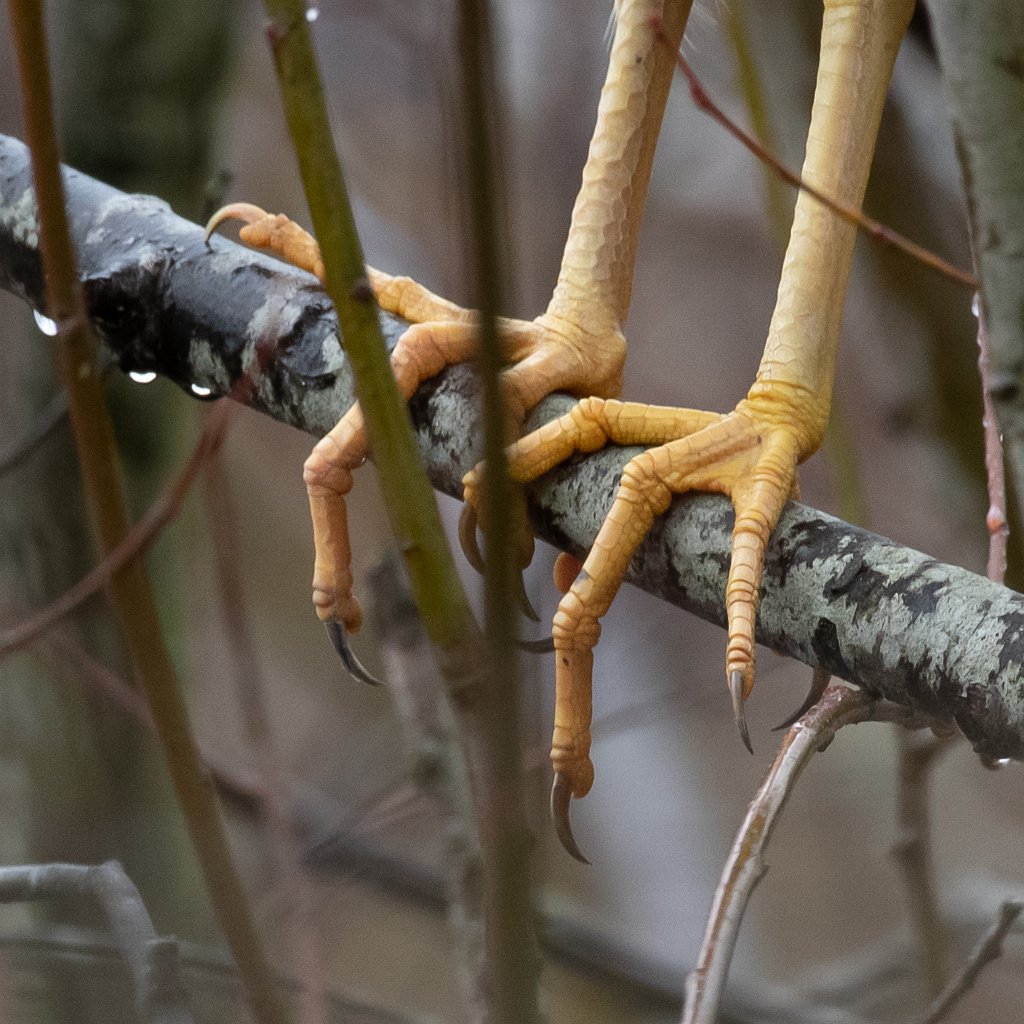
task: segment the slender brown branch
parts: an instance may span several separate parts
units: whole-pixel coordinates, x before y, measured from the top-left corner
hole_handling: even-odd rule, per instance
[[[241,556],[237,543],[238,531],[236,510],[230,491],[230,480],[218,452],[214,451],[209,461],[203,491],[212,545],[221,613],[225,620],[225,635],[231,651],[238,700],[247,741],[263,774],[257,806],[273,852],[285,917],[285,936],[297,989],[297,1018],[300,1024],[326,1024],[329,1016],[309,879],[303,868],[293,825],[294,820],[285,772],[267,710],[265,686],[246,609],[240,572]]]
[[[484,877],[485,938],[493,1000],[493,1024],[527,1024],[539,1020],[538,986],[539,962],[531,899],[531,856],[534,841],[527,823],[523,787],[517,660],[514,644],[517,620],[514,583],[520,572],[518,545],[512,543],[526,514],[522,488],[513,484],[508,475],[504,448],[510,426],[499,374],[505,362],[496,322],[501,306],[501,249],[496,212],[498,202],[492,130],[497,117],[493,85],[495,60],[488,0],[459,0],[458,47],[460,57],[465,173],[469,188],[469,230],[480,329],[478,360],[481,378],[484,453],[487,463],[483,484],[484,513],[487,521],[484,592],[487,665],[478,723],[482,730],[480,752],[489,762],[481,776],[490,782],[477,801]]]
[[[939,914],[930,844],[929,783],[932,769],[939,753],[949,748],[950,737],[922,736],[898,727],[896,735],[898,751],[897,784],[897,837],[892,853],[902,875],[922,973],[931,996],[939,994],[946,979],[947,951],[946,932]]]
[[[46,40],[40,0],[13,0],[9,6],[20,75],[26,127],[32,164],[47,297],[47,312],[58,325],[60,359],[90,517],[104,554],[115,550],[129,530],[112,426],[98,377],[96,346],[79,282],[67,218],[54,129]],[[110,582],[110,594],[129,656],[147,695],[182,810],[205,877],[212,904],[237,961],[250,1003],[259,1024],[282,1021],[287,1017],[259,937],[247,908],[245,894],[234,866],[211,781],[204,775],[170,656],[162,639],[155,601],[140,560],[130,561]]]
[[[922,1015],[914,1019],[913,1024],[938,1024],[975,983],[984,967],[1002,955],[1003,940],[1024,908],[1024,903],[1006,900],[999,909],[998,917],[973,950],[964,965],[949,982],[946,987]]]
[[[395,552],[389,552],[368,576],[368,610],[381,644],[381,659],[412,761],[411,777],[418,791],[437,811],[444,850],[442,857],[446,911],[454,952],[455,969],[468,1021],[488,1020],[490,978],[485,943],[485,921],[480,879],[481,867],[480,843],[475,827],[468,772],[450,711],[442,698],[441,681],[430,660],[430,645]],[[365,808],[356,821],[366,822],[371,808]],[[410,801],[407,807],[416,809],[417,801]]]
[[[207,418],[200,437],[183,469],[160,493],[143,516],[127,530],[122,539],[84,577],[49,604],[22,621],[0,632],[0,658],[32,643],[43,633],[109,584],[117,574],[147,551],[158,538],[165,527],[179,515],[183,502],[204,464],[222,444],[229,423],[231,406],[223,402]]]
[[[989,535],[989,550],[986,574],[991,581],[1003,583],[1007,566],[1007,541],[1009,530],[1007,515],[1004,454],[999,422],[992,397],[994,386],[989,342],[984,309],[977,294],[973,301],[978,324],[977,341],[979,352],[978,362],[982,388],[984,437],[985,441],[985,463],[989,503],[986,524]]]
[[[680,51],[675,56],[678,68],[687,80],[693,101],[698,108],[709,115],[758,159],[789,184],[809,194],[831,211],[877,241],[895,248],[946,277],[965,287],[977,291],[980,283],[975,276],[953,265],[928,249],[912,241],[890,227],[870,217],[858,208],[835,199],[809,183],[749,133],[729,118],[721,108],[713,101],[696,74]],[[660,38],[668,45],[657,19],[654,24]]]
[[[766,871],[764,854],[775,824],[793,789],[797,779],[813,755],[827,746],[842,726],[863,721],[901,720],[919,727],[926,722],[896,705],[878,701],[862,690],[852,690],[841,683],[831,683],[820,702],[803,716],[787,733],[766,778],[754,798],[732,847],[714,896],[707,926],[696,966],[686,979],[686,1002],[682,1018],[683,1024],[711,1024],[717,1019],[718,1009],[741,922],[752,892]]]

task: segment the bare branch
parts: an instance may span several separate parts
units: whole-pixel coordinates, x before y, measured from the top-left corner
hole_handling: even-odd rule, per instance
[[[118,949],[132,973],[137,1011],[142,1019],[153,1024],[186,1024],[193,1019],[187,1007],[185,988],[181,977],[176,940],[158,937],[138,891],[117,862],[111,861],[100,865],[91,866],[58,863],[0,868],[0,901],[5,903],[45,899],[71,899],[85,897],[96,899],[105,913]]]
[[[445,907],[457,957],[456,969],[469,1021],[487,1020],[489,976],[484,944],[484,912],[479,882],[481,849],[474,823],[468,772],[449,709],[442,698],[442,683],[432,662],[429,643],[396,553],[391,552],[370,572],[367,608],[376,625],[389,691],[393,696],[412,761],[412,777],[418,788],[435,807],[440,819],[444,845]]]
[[[926,1012],[915,1020],[913,1024],[937,1024],[974,984],[984,967],[1001,955],[1003,940],[1024,907],[1022,903],[1015,901],[1006,901],[1000,907],[997,919],[976,946],[961,969],[950,981]]]
[[[813,755],[828,746],[838,730],[845,725],[868,720],[907,720],[907,711],[877,701],[865,692],[852,690],[841,684],[831,683],[817,704],[788,731],[765,780],[751,803],[726,862],[713,901],[697,964],[686,980],[686,1003],[682,1018],[683,1024],[711,1024],[717,1019],[719,1005],[743,915],[752,892],[766,871],[764,854],[775,824],[801,772]],[[912,726],[920,727],[924,721],[911,721]]]
[[[979,752],[990,758],[1024,757],[1024,598],[963,569],[947,565],[799,504],[787,505],[767,555],[757,637],[767,646],[926,714],[954,719]],[[224,395],[252,366],[260,342],[277,354],[255,373],[249,404],[313,434],[326,434],[353,399],[352,377],[338,349],[336,319],[314,279],[218,238],[205,247],[201,229],[172,215],[157,199],[128,196],[69,170],[65,177],[79,259],[91,316],[124,369],[155,369],[189,389],[193,382]],[[679,498],[639,548],[627,579],[709,621],[724,624],[723,598],[733,516],[728,501],[717,496],[693,495]],[[593,541],[623,466],[638,450],[613,448],[559,467],[529,490],[537,535],[580,556]],[[454,367],[423,386],[411,402],[420,448],[435,487],[459,496],[462,476],[479,459],[476,383],[468,367]],[[41,293],[37,235],[24,147],[0,136],[0,284],[38,305]],[[565,412],[572,400],[558,396],[543,402],[529,426]],[[385,333],[393,342],[405,325],[385,316]]]

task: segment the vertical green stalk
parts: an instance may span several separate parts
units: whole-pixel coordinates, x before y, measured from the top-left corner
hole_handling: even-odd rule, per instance
[[[474,624],[443,533],[432,489],[419,460],[407,407],[397,391],[380,328],[377,305],[367,280],[363,256],[338,157],[334,149],[319,70],[313,51],[303,0],[265,0],[270,22],[268,32],[281,89],[283,104],[324,265],[324,286],[336,309],[353,373],[391,524],[407,566],[416,602],[431,640],[444,650],[456,646]]]
[[[408,570],[416,604],[435,649],[458,720],[467,757],[481,842],[488,965],[492,992],[488,1018],[500,1024],[528,1024],[538,1017],[536,994],[537,957],[529,895],[528,839],[521,795],[515,693],[507,670],[512,664],[512,617],[507,611],[509,573],[500,571],[488,584],[487,615],[493,658],[482,655],[481,639],[455,571],[429,483],[418,458],[408,410],[397,389],[386,352],[337,155],[333,146],[321,82],[302,0],[264,0],[270,19],[268,33],[280,82],[283,103],[323,261],[325,288],[337,311],[391,523]],[[498,276],[493,222],[489,222],[490,173],[486,163],[474,191],[480,215],[476,237],[480,266],[485,343],[483,361],[490,371],[485,415],[490,447],[500,467],[504,430],[497,374],[502,359],[495,324]],[[480,11],[466,8],[461,41],[475,51],[480,39]],[[499,567],[512,557],[507,551],[495,555]],[[480,52],[467,58],[474,68],[481,68]],[[501,486],[501,476],[490,475],[490,487]],[[479,141],[472,144],[476,156],[487,149]],[[469,114],[470,128],[481,128],[480,120]],[[483,105],[482,91],[470,104]],[[481,89],[479,69],[472,76]]]
[[[57,323],[61,365],[91,521],[105,553],[115,548],[127,532],[128,524],[113,432],[97,372],[96,344],[86,313],[67,222],[52,113],[51,89],[40,0],[11,0],[10,16],[18,57],[28,142],[31,150],[49,314]],[[234,954],[256,1019],[262,1024],[286,1021],[286,1013],[275,987],[274,978],[246,904],[244,891],[234,867],[210,778],[202,766],[191,732],[186,709],[160,629],[154,600],[141,562],[131,562],[110,581],[110,593],[126,648],[148,698],[173,781],[203,871],[218,920]]]

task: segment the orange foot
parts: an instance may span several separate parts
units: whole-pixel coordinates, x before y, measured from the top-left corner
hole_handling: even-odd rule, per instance
[[[551,810],[562,845],[577,859],[584,860],[572,836],[568,813],[571,797],[583,797],[591,788],[595,773],[590,759],[593,649],[600,635],[600,620],[612,602],[634,553],[656,518],[668,508],[673,495],[693,490],[720,492],[731,497],[736,514],[726,598],[728,625],[726,672],[738,726],[745,745],[751,746],[742,708],[754,685],[754,627],[765,548],[787,498],[795,492],[797,462],[808,453],[801,413],[783,386],[757,387],[728,415],[593,398],[583,400],[565,415],[509,446],[509,473],[522,484],[534,480],[575,452],[594,452],[607,444],[652,446],[626,465],[614,501],[584,564],[562,561],[556,570],[563,575],[572,563],[580,569],[561,601],[553,624],[556,664],[555,718],[551,754],[555,775]],[[464,477],[467,507],[480,500],[480,466]]]
[[[352,470],[362,464],[369,452],[361,408],[356,403],[315,447],[303,467],[314,530],[315,560],[312,600],[349,672],[364,680],[375,682],[350,653],[346,637],[360,628],[362,612],[352,592],[351,558],[345,498],[352,485]],[[501,319],[499,325],[509,367],[501,375],[510,421],[519,425],[534,406],[553,391],[586,394],[614,395],[620,390],[626,343],[617,329],[596,336],[555,315],[546,314],[533,321]],[[475,355],[478,335],[476,314],[434,294],[408,277],[394,277],[369,267],[366,272],[381,308],[412,322],[392,351],[391,363],[400,392],[409,399],[421,383],[451,364],[466,361]],[[222,208],[208,221],[207,236],[227,220],[243,221],[240,237],[246,244],[269,251],[322,279],[323,267],[318,244],[310,234],[283,215],[272,215],[251,204],[239,203]],[[533,539],[524,521],[518,542],[522,566],[532,557]]]

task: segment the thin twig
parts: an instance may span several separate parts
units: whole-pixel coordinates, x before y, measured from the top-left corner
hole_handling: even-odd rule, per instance
[[[946,987],[922,1015],[914,1019],[913,1024],[937,1024],[975,983],[984,967],[1002,954],[1002,942],[1024,907],[1024,903],[1007,900],[1000,906],[997,919],[972,951],[964,965],[949,982]]]
[[[129,530],[113,430],[99,380],[96,343],[86,311],[68,224],[54,128],[45,30],[40,0],[12,0],[9,7],[17,55],[27,135],[31,154],[49,316],[56,321],[63,382],[67,394],[90,520],[105,554],[118,547]],[[110,593],[124,642],[150,704],[174,786],[201,866],[215,913],[238,963],[250,1004],[259,1024],[277,1024],[287,1017],[234,865],[213,789],[203,771],[190,727],[188,714],[168,651],[163,641],[155,601],[140,560],[133,560],[110,581]]]
[[[991,363],[991,355],[983,306],[977,293],[973,301],[978,324],[977,341],[979,352],[978,362],[982,388],[985,463],[989,504],[986,521],[989,538],[989,550],[986,574],[991,581],[1003,583],[1007,566],[1007,541],[1009,530],[1006,512],[1006,490],[1003,446],[999,423],[992,397],[994,385]]]
[[[132,975],[136,1008],[140,1017],[149,1024],[185,1024],[193,1019],[187,1005],[175,939],[159,938],[139,893],[118,862],[111,861],[100,865],[82,865],[61,863],[0,867],[0,902],[5,903],[51,899],[93,898],[99,903],[106,917],[118,949]]]
[[[297,1018],[300,1024],[326,1024],[328,1017],[322,959],[314,916],[310,880],[303,868],[293,825],[293,817],[284,767],[267,712],[265,686],[245,605],[239,563],[237,514],[230,492],[230,480],[218,452],[214,452],[209,460],[203,491],[213,552],[220,607],[225,620],[225,634],[231,652],[239,706],[246,738],[263,775],[258,810],[271,844],[278,877],[280,901],[285,921],[285,936],[297,989]]]
[[[517,660],[514,644],[518,621],[514,582],[520,572],[518,545],[513,543],[526,516],[522,489],[510,481],[505,454],[509,425],[500,373],[506,361],[496,323],[501,303],[501,250],[496,211],[498,201],[494,163],[496,108],[493,85],[495,60],[488,0],[459,0],[458,47],[460,55],[465,168],[469,197],[470,248],[479,319],[479,365],[482,385],[485,470],[483,485],[484,515],[487,523],[484,592],[487,665],[479,722],[484,731],[480,751],[488,761],[486,776],[493,783],[479,801],[478,810],[484,878],[485,933],[495,1024],[528,1024],[539,1019],[538,987],[539,961],[531,900],[531,856],[533,840],[526,818],[523,784]]]
[[[368,610],[381,646],[381,656],[412,762],[411,776],[419,792],[436,808],[442,835],[445,908],[453,942],[455,968],[468,1021],[486,1021],[490,981],[484,943],[485,926],[479,879],[481,868],[480,846],[474,825],[468,771],[456,737],[454,721],[442,697],[439,675],[430,662],[429,643],[396,553],[390,551],[368,576]],[[356,820],[362,824],[369,817],[364,809]]]
[[[961,285],[976,291],[980,284],[975,276],[955,266],[886,225],[868,216],[856,207],[835,199],[809,183],[755,138],[730,119],[710,97],[694,71],[680,52],[675,55],[677,65],[689,84],[692,99],[697,107],[710,116],[743,145],[760,161],[767,165],[783,180],[813,197],[834,213],[876,240],[900,250],[914,259]],[[667,44],[658,18],[654,26],[660,37]]]
[[[892,854],[902,874],[921,970],[932,998],[940,992],[946,979],[947,963],[946,933],[938,909],[930,844],[929,778],[938,754],[948,749],[950,737],[922,736],[897,727],[896,738],[898,753],[897,782],[897,839],[893,845]]]
[[[223,401],[209,415],[198,440],[183,469],[160,493],[142,517],[126,531],[123,537],[87,574],[48,605],[16,624],[0,632],[0,658],[29,645],[56,623],[69,615],[104,587],[128,565],[140,557],[158,539],[164,528],[178,516],[185,498],[206,461],[220,447],[230,421],[231,404]]]
[[[901,720],[920,726],[926,723],[905,709],[876,699],[862,690],[853,690],[841,683],[831,683],[819,703],[804,715],[787,733],[766,778],[755,796],[734,842],[715,893],[697,964],[686,980],[686,1002],[682,1018],[683,1024],[710,1024],[715,1020],[743,915],[752,892],[766,871],[764,854],[774,826],[801,772],[813,755],[828,745],[842,726],[862,721]]]

